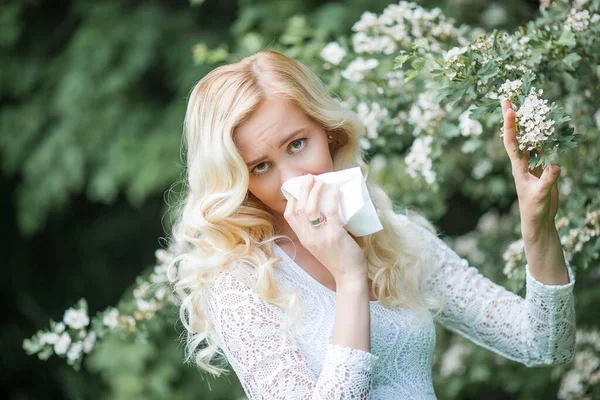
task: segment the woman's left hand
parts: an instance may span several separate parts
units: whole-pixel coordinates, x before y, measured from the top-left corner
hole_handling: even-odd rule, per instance
[[[523,157],[519,159],[515,116],[516,115],[509,101],[502,100],[502,109],[504,122],[503,129],[503,142],[512,164],[512,174],[515,182],[521,219],[522,236],[525,241],[534,242],[541,238],[551,229],[555,229],[554,221],[558,208],[558,195],[557,182],[561,171],[558,166],[552,164],[543,170],[540,166],[530,171],[528,166],[529,154],[527,150],[523,151]]]

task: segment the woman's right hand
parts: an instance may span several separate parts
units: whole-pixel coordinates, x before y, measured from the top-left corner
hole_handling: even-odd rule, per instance
[[[364,252],[343,226],[338,213],[340,193],[339,187],[336,186],[330,199],[324,206],[323,211],[327,221],[318,228],[312,228],[310,221],[318,219],[321,214],[319,206],[322,190],[325,184],[319,180],[315,181],[315,177],[309,173],[306,177],[297,200],[292,195],[288,201],[284,214],[285,219],[296,234],[302,246],[306,249],[330,271],[338,285],[343,281],[367,281],[367,266]]]

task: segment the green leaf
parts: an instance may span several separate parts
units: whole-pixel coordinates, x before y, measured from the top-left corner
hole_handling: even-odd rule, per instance
[[[415,70],[420,71],[422,70],[425,64],[425,59],[421,58],[415,58],[411,65]]]
[[[396,56],[394,60],[394,67],[395,69],[400,68],[410,59],[412,58],[412,55],[409,54],[403,51],[400,55]]]
[[[573,32],[569,29],[564,29],[560,37],[556,43],[567,47],[574,47],[576,44],[575,36]]]
[[[568,68],[568,70],[574,70],[575,68],[575,64],[581,60],[581,57],[576,53],[569,53],[564,59],[563,57],[563,62]]]
[[[411,70],[406,71],[405,80],[404,78],[404,83],[406,83],[412,80],[417,77],[420,73],[420,71],[411,69]]]

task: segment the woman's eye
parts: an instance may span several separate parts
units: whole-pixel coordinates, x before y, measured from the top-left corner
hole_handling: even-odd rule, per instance
[[[301,138],[295,140],[291,142],[289,146],[290,150],[294,153],[298,153],[304,149],[306,145],[307,138]],[[265,166],[269,163],[262,162],[264,163],[257,164],[250,172],[255,175],[262,175],[266,174],[269,170],[269,168],[260,168],[260,166]]]
[[[300,139],[295,140],[290,144],[290,148],[294,148],[296,149],[294,150],[299,151],[303,149],[306,144],[306,138],[302,138]],[[296,143],[302,143],[302,144],[299,148],[295,148],[295,146],[293,145]]]
[[[262,174],[266,172],[266,169],[264,169],[258,168],[262,165],[266,165],[266,163],[260,163],[253,168],[251,172],[258,175]]]

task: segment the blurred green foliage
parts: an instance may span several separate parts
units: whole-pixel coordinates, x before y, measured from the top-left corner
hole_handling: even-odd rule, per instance
[[[321,72],[323,62],[319,54],[326,42],[351,35],[351,28],[365,10],[380,13],[391,1],[374,0],[322,1],[313,0],[165,1],[70,1],[18,0],[0,5],[0,168],[14,195],[16,229],[9,235],[22,235],[23,241],[52,236],[57,249],[44,254],[55,258],[51,264],[62,281],[71,282],[82,293],[53,291],[43,284],[34,285],[24,278],[20,282],[23,292],[34,288],[36,299],[64,296],[51,310],[36,309],[34,300],[17,302],[20,310],[28,310],[31,330],[45,325],[48,318],[60,319],[65,306],[84,294],[95,311],[111,304],[101,289],[121,291],[151,261],[166,204],[162,196],[183,172],[180,156],[181,130],[187,95],[195,82],[221,62],[233,60],[266,47],[279,49]],[[34,393],[52,393],[71,399],[103,398],[110,399],[235,399],[244,394],[234,375],[214,380],[182,364],[183,351],[172,320],[152,326],[148,342],[112,338],[102,342],[85,364],[84,373],[76,373],[50,359],[51,377],[39,378],[47,387],[41,392],[32,387],[13,391],[13,398],[36,398]],[[480,215],[491,206],[506,211],[510,205],[506,200],[507,187],[501,178],[486,187],[496,192],[492,197],[461,175],[468,166],[461,152],[449,152],[441,175],[455,174],[443,196],[434,196],[424,187],[397,176],[403,160],[389,156],[388,167],[379,174],[392,198],[428,211],[446,233],[461,234],[473,229]],[[446,399],[505,398],[547,398],[557,392],[560,369],[527,369],[515,363],[500,361],[484,349],[472,349],[468,365],[460,375],[436,382],[439,397]],[[492,3],[481,0],[419,1],[425,7],[439,6],[445,14],[459,21],[489,30],[496,28],[513,29],[538,15],[538,3],[513,0]],[[84,265],[87,275],[98,287],[92,292],[65,270],[64,264]],[[40,258],[25,262],[16,256],[9,265],[26,265],[29,280],[39,279]],[[459,340],[453,334],[438,330],[438,353]],[[591,290],[578,297],[578,308],[591,310],[598,298]],[[85,221],[80,209],[83,205],[96,208],[96,221]],[[484,252],[498,252],[497,237],[480,243]],[[128,276],[110,274],[124,267],[132,268]],[[498,268],[484,271],[493,278],[501,278]],[[572,90],[579,90],[586,82],[573,80]],[[597,324],[597,316],[586,315],[584,321]],[[13,249],[25,255],[28,247]],[[109,253],[116,263],[107,266]],[[115,242],[125,242],[115,253]],[[2,334],[16,344],[13,334]],[[507,229],[504,240],[515,233]],[[154,219],[154,231],[146,231]],[[123,298],[131,298],[131,287]],[[590,186],[599,184],[592,176]],[[62,389],[50,388],[58,382]],[[55,227],[67,223],[62,231]]]

